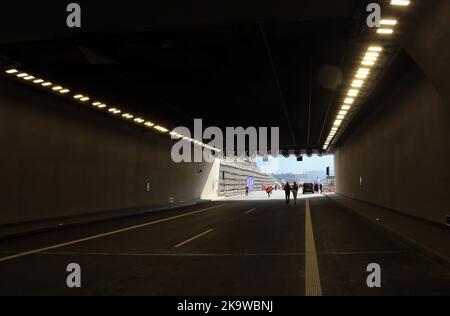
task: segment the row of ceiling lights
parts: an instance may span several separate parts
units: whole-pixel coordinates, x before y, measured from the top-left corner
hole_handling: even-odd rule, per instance
[[[100,101],[92,101],[90,97],[79,93],[77,93],[73,95],[73,100],[82,103],[91,104],[93,108],[104,111],[114,116],[122,118],[124,120],[131,121],[135,123],[157,131],[164,134],[168,133],[173,139],[182,139],[186,141],[191,142],[195,145],[203,147],[217,152],[221,151],[212,147],[197,140],[195,140],[173,131],[169,132],[167,128],[156,124],[143,118],[127,112],[117,107],[111,107]],[[14,76],[25,81],[50,90],[61,95],[70,95],[71,90],[63,86],[54,84],[51,82],[34,76],[16,69],[9,69],[4,72],[8,75]]]
[[[323,150],[327,150],[339,131],[344,121],[352,107],[356,102],[361,90],[370,76],[372,68],[376,66],[383,51],[383,47],[381,46],[373,45],[368,47],[365,51],[361,62],[358,66],[358,70],[356,71],[352,82],[338,114],[337,115],[327,139],[324,144]],[[398,23],[396,19],[391,18],[389,19],[384,19],[380,21],[380,26],[377,30],[377,34],[386,36],[394,33],[394,28]],[[410,0],[391,0],[390,5],[393,6],[399,6],[406,7],[410,5]]]

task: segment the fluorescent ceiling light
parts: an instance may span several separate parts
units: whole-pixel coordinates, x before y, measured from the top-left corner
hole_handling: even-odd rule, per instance
[[[364,61],[363,60],[362,65],[367,66],[372,66],[376,64],[372,61]]]
[[[41,86],[47,87],[52,85],[52,83],[50,82],[45,82],[41,84],[43,85]]]
[[[29,76],[27,73],[21,73],[17,75],[17,77],[21,78]]]
[[[388,25],[393,26],[397,25],[397,20],[393,19],[384,19],[380,21],[380,24],[383,25]]]
[[[159,131],[164,133],[169,131],[167,130],[169,129],[163,128],[165,127],[159,126],[158,125],[153,128]]]
[[[365,56],[363,60],[366,61],[373,61],[373,62],[377,61],[378,57]]]
[[[18,70],[16,69],[10,69],[5,72],[8,74],[14,74],[18,72]]]
[[[410,1],[408,0],[391,0],[391,3],[390,4],[394,6],[408,6],[410,5]]]
[[[353,104],[354,103],[354,99],[352,98],[346,98],[344,101],[345,104]]]
[[[384,49],[382,47],[378,46],[372,46],[368,48],[368,51],[376,52],[380,52]]]
[[[121,116],[127,119],[132,119],[134,116],[128,113],[125,113]]]
[[[358,79],[367,79],[368,75],[368,74],[361,73],[361,74],[359,73],[355,75],[355,78]]]
[[[33,76],[26,76],[28,77],[24,77],[23,79],[28,81],[29,80],[35,79],[35,77]]]
[[[354,87],[359,88],[363,86],[364,82],[363,80],[354,80],[352,83],[352,87]]]
[[[354,97],[358,96],[359,92],[359,91],[355,89],[351,89],[350,91],[349,89],[348,96]]]
[[[379,53],[375,52],[368,52],[364,55],[367,57],[379,57]]]
[[[61,90],[64,88],[60,86],[56,86],[52,88],[52,90],[57,91]]]
[[[358,71],[358,73],[367,74],[369,74],[370,73],[370,69],[368,68],[359,68]]]
[[[79,99],[81,100],[79,101],[85,102],[90,100],[90,98],[88,97],[83,97]]]
[[[394,32],[393,29],[381,28],[380,27],[377,31],[378,34],[392,34]]]
[[[351,109],[351,106],[347,105],[344,105],[340,108],[343,110],[347,110],[347,111]]]
[[[149,127],[153,127],[155,124],[151,122],[147,122],[143,125],[145,125]]]
[[[33,81],[33,83],[38,84],[40,84],[44,82],[44,80],[42,79],[37,79]]]
[[[71,91],[68,89],[64,89],[60,91],[59,92],[59,93],[64,94],[68,93]]]
[[[120,114],[121,112],[121,110],[114,108],[109,108],[111,109],[107,110],[113,114]]]

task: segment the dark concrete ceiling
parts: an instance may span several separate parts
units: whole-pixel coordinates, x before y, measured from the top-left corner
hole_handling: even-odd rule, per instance
[[[71,88],[101,98],[110,104],[116,104],[164,123],[167,127],[190,126],[195,118],[202,118],[206,126],[279,126],[281,133],[280,144],[282,148],[297,149],[321,149],[336,109],[336,78],[345,79],[349,61],[357,46],[364,44],[363,15],[367,2],[354,0],[274,1],[270,2],[250,1],[243,6],[242,1],[212,2],[171,1],[156,3],[127,1],[127,6],[109,2],[80,2],[83,9],[83,32],[73,32],[64,26],[66,8],[33,3],[19,11],[16,4],[9,4],[9,14],[2,21],[2,30],[0,34],[0,54],[20,63],[25,68],[65,84]]]

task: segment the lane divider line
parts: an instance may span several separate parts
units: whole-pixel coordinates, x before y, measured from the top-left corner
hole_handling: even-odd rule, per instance
[[[313,230],[310,207],[308,198],[305,203],[306,212],[305,225],[305,296],[322,296],[322,291],[321,287],[319,270]]]
[[[276,256],[284,257],[296,257],[300,256],[303,257],[305,253],[114,253],[88,252],[42,252],[35,254],[41,256],[65,256],[69,255],[71,256],[75,255],[80,256],[121,256],[140,257],[138,256],[147,257],[278,257]]]
[[[247,214],[247,215],[255,211],[257,209],[255,208],[250,210],[246,212],[244,213]]]
[[[181,218],[200,213],[225,206],[226,204],[222,204],[220,205],[203,209],[183,214],[171,217],[150,222],[139,225],[134,226],[97,235],[64,243],[59,244],[52,246],[47,247],[33,250],[19,253],[11,256],[0,258],[0,262],[2,262],[42,252],[55,249],[88,241],[121,233],[144,227],[161,223]]]
[[[210,229],[206,231],[191,238],[185,241],[174,246],[176,248],[178,248],[191,242],[209,233],[213,231],[213,229]]]

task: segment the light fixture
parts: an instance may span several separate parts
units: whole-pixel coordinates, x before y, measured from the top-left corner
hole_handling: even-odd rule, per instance
[[[382,47],[378,46],[372,46],[368,48],[368,51],[376,52],[380,52],[384,49]]]
[[[408,6],[410,5],[410,1],[408,0],[391,0],[391,3],[390,4],[394,6]]]
[[[333,126],[337,126],[338,127],[342,124],[342,120],[335,120],[334,124],[333,125]]]
[[[352,98],[347,98],[344,100],[344,104],[350,104],[350,105],[354,103],[354,99]]]
[[[116,115],[123,114],[120,116],[128,120],[134,119],[132,121],[139,124],[143,124],[147,127],[152,128],[162,133],[166,133],[170,131],[161,125],[157,125],[140,117],[136,117],[130,113],[126,113],[122,114],[122,110],[114,107],[109,108],[108,106],[100,101],[96,101],[91,103],[93,107],[100,109],[104,109],[110,113]],[[63,95],[68,93],[72,91],[60,85],[55,85],[51,82],[40,78],[36,78],[36,77],[20,70],[11,68],[3,71],[7,74],[12,74],[17,77],[28,81],[32,80],[33,83],[41,85],[43,87],[47,87],[58,93],[61,95]],[[206,145],[199,141],[194,139],[188,138],[188,140],[196,145],[205,146],[203,147],[208,148],[215,152],[221,152],[221,150]],[[74,94],[72,99],[82,102],[90,101],[90,97],[86,96],[82,94]],[[182,135],[171,131],[171,135],[180,138],[185,137]]]
[[[121,110],[120,110],[116,108],[111,108],[107,111],[111,112],[111,113],[116,115],[121,113]]]
[[[371,61],[367,61],[363,60],[361,64],[365,66],[374,66],[375,64],[375,62]]]
[[[393,29],[383,28],[379,28],[377,31],[378,34],[393,34],[394,30]]]
[[[124,117],[126,119],[130,119],[134,118],[134,116],[128,113],[124,113],[123,115],[122,113],[122,117]]]
[[[169,131],[169,130],[161,126],[158,125],[153,128],[163,133],[165,133]]]
[[[351,109],[351,106],[347,105],[344,105],[340,108],[343,110],[347,110],[347,111]]]
[[[397,20],[393,19],[382,19],[380,22],[381,25],[386,25],[393,26],[397,25]]]
[[[375,58],[379,57],[380,54],[377,52],[370,52],[370,51],[366,53],[365,56],[368,57],[377,57]]]
[[[183,135],[180,134],[173,131],[169,133],[170,135],[174,137],[179,139],[184,137],[183,136]],[[196,144],[200,144],[200,142],[198,141],[196,141]]]
[[[367,73],[357,73],[355,76],[356,79],[367,79],[368,75]]]
[[[378,57],[366,56],[365,56],[363,60],[366,61],[372,61],[374,62],[378,60]]]
[[[359,88],[363,86],[364,82],[363,80],[354,80],[352,83],[352,87]]]
[[[354,89],[350,89],[348,93],[348,96],[353,97],[355,97],[359,95],[359,90]]]

